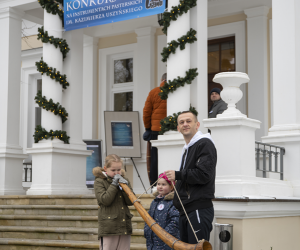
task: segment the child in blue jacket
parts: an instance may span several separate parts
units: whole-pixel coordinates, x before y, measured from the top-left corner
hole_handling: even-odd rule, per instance
[[[174,207],[173,203],[174,191],[171,182],[164,173],[159,175],[160,180],[157,183],[157,192],[154,193],[155,198],[152,202],[150,207],[149,214],[164,230],[178,239],[179,239],[180,235],[179,230],[179,214],[178,210]],[[144,232],[144,236],[146,239],[147,250],[171,250],[171,248],[167,245],[151,230],[147,224],[145,224]]]

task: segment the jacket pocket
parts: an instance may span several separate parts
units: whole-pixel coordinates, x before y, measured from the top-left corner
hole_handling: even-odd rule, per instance
[[[129,219],[130,219],[134,216],[130,213],[126,213],[126,217]]]
[[[118,215],[102,215],[100,218],[100,229],[102,233],[107,234],[115,234],[116,230],[118,226],[118,221],[117,219]]]

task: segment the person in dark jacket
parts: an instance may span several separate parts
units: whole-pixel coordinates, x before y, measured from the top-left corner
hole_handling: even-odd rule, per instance
[[[210,97],[213,104],[211,107],[209,111],[208,118],[216,118],[217,116],[217,114],[222,114],[227,108],[227,104],[221,99],[220,92],[222,91],[218,88],[213,88],[210,93]]]
[[[153,193],[156,197],[152,202],[148,213],[165,231],[172,235],[179,240],[179,211],[174,207],[173,202],[174,193],[173,188],[171,185],[171,180],[170,182],[164,173],[159,176],[159,178],[163,177],[158,181],[157,188],[157,192]],[[147,250],[160,250],[158,249],[167,250],[171,250],[171,248],[162,241],[150,228],[146,223],[145,225],[144,232],[144,236],[146,239]]]
[[[210,233],[212,230],[212,223],[214,216],[214,210],[212,200],[214,198],[215,188],[215,179],[217,158],[217,154],[215,146],[210,134],[202,134],[198,129],[201,124],[197,121],[197,117],[189,111],[184,111],[178,117],[178,131],[182,133],[186,143],[183,148],[181,163],[179,171],[169,170],[165,172],[169,180],[173,181],[177,180],[175,188],[180,196],[175,195],[173,201],[174,205],[180,212],[179,226],[180,230],[180,237],[182,241],[192,244],[196,244],[197,242],[194,232],[196,233],[198,240],[204,239],[209,241]],[[190,225],[179,200],[181,200],[188,216],[192,224],[193,230]]]

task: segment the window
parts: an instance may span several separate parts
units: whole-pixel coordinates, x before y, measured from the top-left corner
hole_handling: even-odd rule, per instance
[[[223,89],[222,85],[213,82],[212,80],[216,74],[222,72],[235,71],[236,66],[235,53],[235,36],[219,39],[209,40],[208,43],[208,108],[209,110],[213,103],[210,99],[210,90],[216,87],[221,89]]]
[[[132,108],[133,100],[133,92],[122,92],[120,93],[115,93],[114,96],[114,111],[133,111],[133,106]]]
[[[127,59],[117,60],[114,60],[114,84],[116,84],[128,82],[133,82],[133,59],[131,58]]]
[[[134,61],[132,52],[125,53],[121,53],[116,55],[111,55],[111,64],[110,64],[112,68],[110,72],[111,72],[112,81],[111,82],[112,86],[111,91],[112,95],[111,96],[111,110],[116,111],[133,111],[133,99],[134,79],[133,74],[134,76]]]

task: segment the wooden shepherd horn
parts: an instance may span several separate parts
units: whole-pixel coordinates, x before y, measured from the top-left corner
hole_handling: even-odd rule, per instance
[[[170,247],[173,249],[178,250],[212,250],[212,248],[211,244],[207,241],[201,241],[196,244],[191,244],[185,243],[177,239],[173,236],[168,233],[155,222],[155,221],[148,213],[139,202],[135,202],[138,201],[136,197],[127,185],[122,183],[119,183],[120,185],[128,196],[131,201],[141,216],[153,232],[165,243]]]

